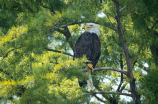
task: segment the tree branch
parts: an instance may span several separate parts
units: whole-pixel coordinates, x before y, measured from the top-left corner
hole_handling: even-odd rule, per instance
[[[153,34],[157,36],[158,36],[158,32],[157,31],[153,31]]]
[[[109,28],[113,30],[118,33],[118,30],[115,28],[111,26],[106,26]]]
[[[63,35],[67,38],[66,39],[74,53],[74,47],[73,43],[71,39],[71,34],[67,26],[62,28],[64,28],[64,30],[56,29],[63,34],[65,34]]]
[[[81,22],[75,22],[67,24],[54,27],[51,28],[54,29],[64,28],[68,26],[78,24],[83,23]]]
[[[58,26],[56,26],[49,28],[42,29],[38,29],[38,31],[43,31],[55,29],[62,33],[65,31],[61,30],[58,29],[62,28],[66,28],[65,27],[77,24],[81,24],[83,22],[75,22],[71,23]],[[107,27],[117,32],[119,31],[115,28],[111,26],[105,26]],[[98,24],[100,23],[94,22]],[[104,26],[104,25],[103,24],[103,26]]]
[[[127,7],[125,6],[118,11],[121,12]]]
[[[127,93],[115,92],[103,91],[99,91],[95,92],[91,91],[87,93],[96,94],[114,94],[123,95],[130,96],[131,98],[132,95]]]
[[[101,101],[101,102],[105,103],[105,101],[97,96],[96,94],[93,94],[94,97],[98,99],[97,100]]]
[[[124,90],[127,84],[125,84],[121,87],[120,92],[122,92]]]
[[[123,81],[123,74],[121,72],[121,76],[120,83],[117,89],[117,92],[120,92],[120,89],[122,85]],[[122,54],[120,54],[120,65],[122,71],[123,69],[123,65]]]
[[[18,47],[16,48],[11,49],[3,56],[2,60],[7,57],[9,53],[17,49],[18,49],[22,47]]]
[[[54,12],[53,7],[49,7],[45,5],[41,2],[41,4],[40,2],[41,6],[45,8],[50,10],[51,11],[55,14],[55,10]]]
[[[55,26],[50,28],[40,29],[37,30],[41,31],[48,30],[57,29],[58,31],[58,29],[67,27],[71,25],[79,24],[83,22],[74,22],[72,23],[66,24],[58,26]]]
[[[63,54],[68,55],[73,57],[74,56],[69,53],[64,52],[52,49],[46,48],[45,47],[46,50],[55,52]]]
[[[117,69],[119,68],[107,67],[103,67],[99,68],[95,68],[94,71],[109,70],[116,71],[121,73],[127,75],[127,72],[123,70]],[[85,72],[89,70],[88,68],[84,68],[86,69],[82,69],[80,70]]]
[[[157,24],[158,22],[158,19],[153,25],[151,28],[152,31]]]

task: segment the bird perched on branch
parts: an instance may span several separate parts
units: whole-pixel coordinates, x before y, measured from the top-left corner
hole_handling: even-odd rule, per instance
[[[88,23],[85,25],[85,29],[86,31],[82,34],[81,35],[78,39],[75,45],[74,53],[74,57],[76,58],[80,58],[84,56],[82,55],[86,55],[86,57],[89,61],[90,62],[86,62],[87,67],[92,70],[90,71],[93,72],[96,65],[99,59],[101,52],[101,44],[99,38],[100,29],[99,29],[98,25],[97,25],[94,23]],[[87,80],[87,83],[92,83],[92,78],[91,81],[88,82]]]

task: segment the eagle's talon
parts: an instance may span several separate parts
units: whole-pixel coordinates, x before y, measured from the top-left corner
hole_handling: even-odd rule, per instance
[[[94,72],[94,69],[92,64],[87,64],[87,67],[91,69],[91,72]]]

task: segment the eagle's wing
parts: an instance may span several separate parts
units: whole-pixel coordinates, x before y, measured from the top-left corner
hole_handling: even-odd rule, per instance
[[[100,54],[101,46],[100,41],[98,37],[95,33],[85,32],[79,37],[79,38],[76,43],[75,45],[74,56],[74,57],[79,58],[84,56],[82,55],[86,55],[87,59],[91,61],[93,65],[94,68],[96,64],[97,63],[100,56]]]

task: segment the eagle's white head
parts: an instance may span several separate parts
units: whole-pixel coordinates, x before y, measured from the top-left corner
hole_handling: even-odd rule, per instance
[[[98,37],[100,32],[99,26],[94,23],[86,23],[85,28],[85,30],[91,33],[96,33]]]

